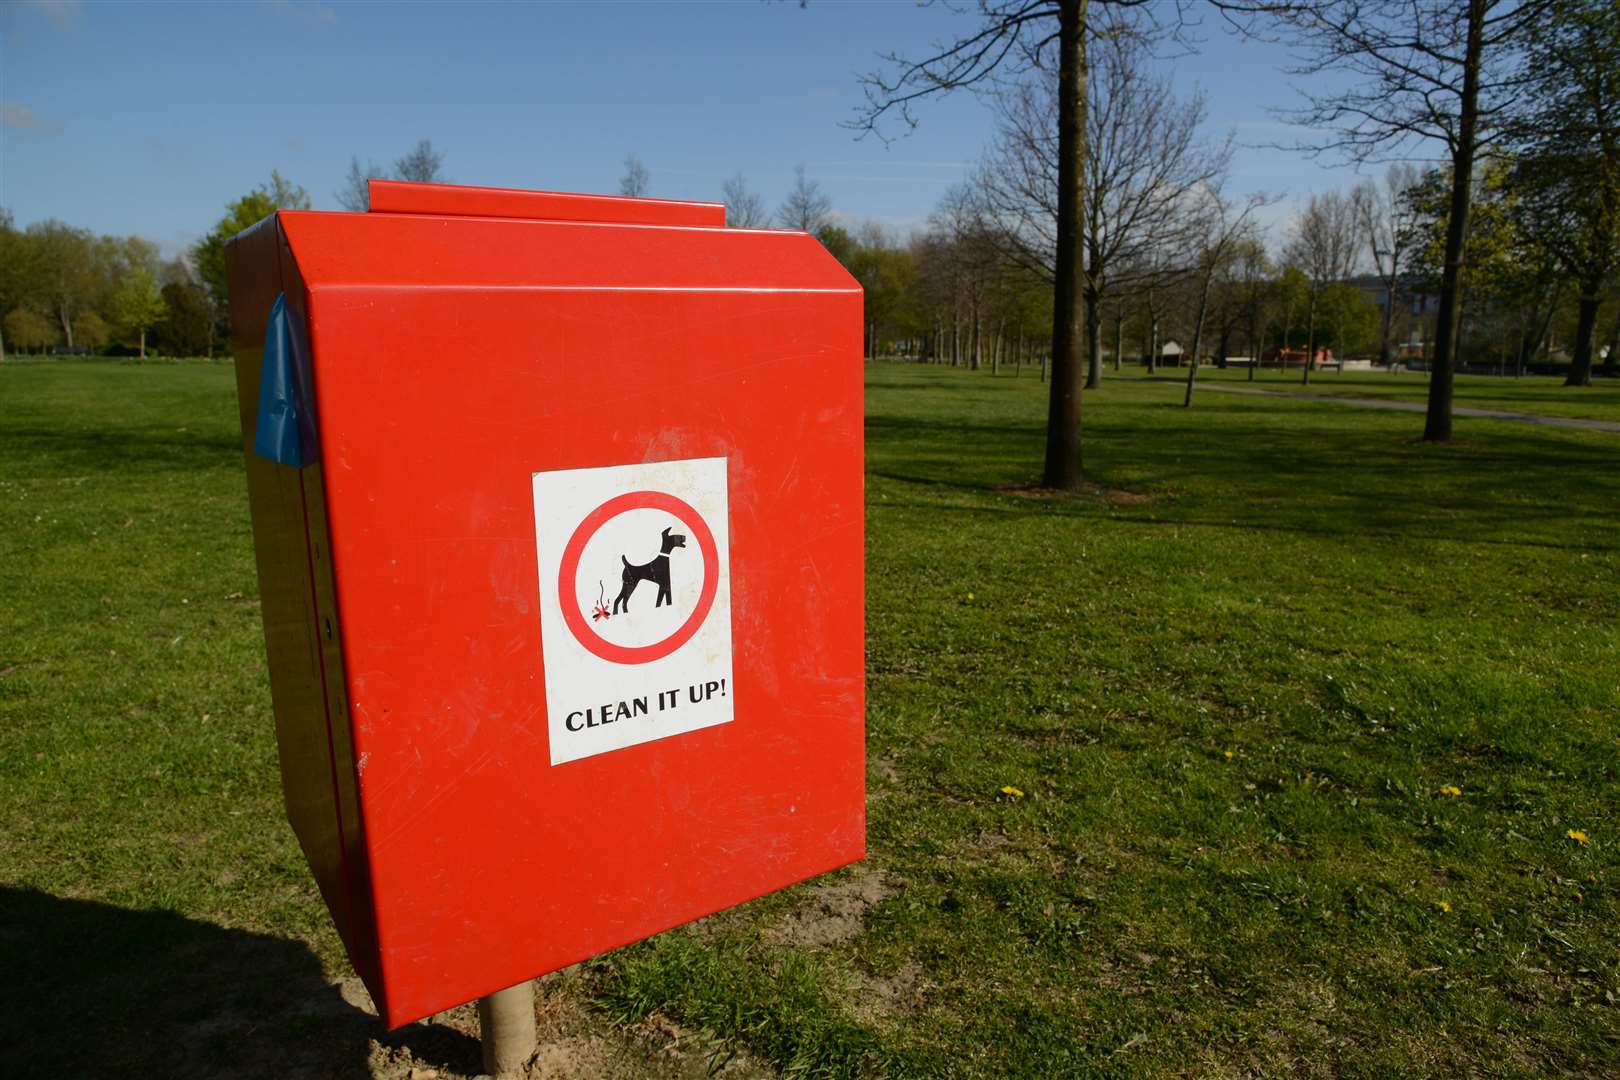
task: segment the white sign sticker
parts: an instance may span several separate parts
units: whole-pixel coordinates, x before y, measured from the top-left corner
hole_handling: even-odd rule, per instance
[[[533,473],[543,659],[551,761],[554,765],[731,721],[733,716],[727,465],[724,457]]]

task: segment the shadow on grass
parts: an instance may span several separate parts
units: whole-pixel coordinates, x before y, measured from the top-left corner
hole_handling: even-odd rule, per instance
[[[301,942],[216,926],[162,910],[133,911],[98,903],[58,898],[38,891],[0,888],[0,953],[7,958],[5,978],[0,981],[0,1059],[11,1076],[130,1076],[259,1078],[367,1076],[371,1040],[386,1048],[407,1047],[416,1060],[465,1075],[480,1072],[478,1041],[443,1025],[414,1024],[389,1034],[379,1019],[346,1001],[323,976],[317,957]]]
[[[134,427],[100,430],[77,428],[0,428],[0,444],[12,462],[26,462],[46,475],[59,476],[102,472],[131,473],[151,473],[240,466],[243,449],[239,437]]]
[[[1450,444],[1423,444],[1401,416],[1331,415],[1257,401],[1184,415],[1179,421],[1156,403],[1120,404],[1087,425],[1083,441],[1087,476],[1106,487],[1155,496],[1150,507],[1108,506],[1107,511],[1124,518],[1197,526],[1231,526],[1347,538],[1471,541],[1585,551],[1620,549],[1620,472],[1611,448],[1581,434],[1517,427],[1470,433]],[[1044,428],[995,415],[956,422],[878,414],[867,421],[869,474],[877,478],[1004,499],[997,488],[1037,478],[1044,447]],[[1096,499],[1030,507],[1030,513],[1093,516],[1105,509]]]

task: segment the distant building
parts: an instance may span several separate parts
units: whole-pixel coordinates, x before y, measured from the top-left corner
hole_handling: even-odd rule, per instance
[[[1307,349],[1274,346],[1262,351],[1260,361],[1260,367],[1306,367]],[[1316,350],[1314,368],[1321,368],[1334,362],[1334,355],[1331,349],[1320,347]]]
[[[1392,350],[1397,357],[1412,358],[1426,355],[1428,341],[1432,333],[1432,321],[1439,308],[1439,294],[1427,292],[1414,278],[1400,279],[1395,290]],[[1390,291],[1382,278],[1375,275],[1362,275],[1346,279],[1344,283],[1356,289],[1379,310],[1381,321],[1391,302]]]

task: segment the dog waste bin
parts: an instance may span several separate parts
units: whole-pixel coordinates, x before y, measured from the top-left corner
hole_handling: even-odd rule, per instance
[[[370,213],[282,211],[234,237],[227,250],[237,382],[286,811],[353,962],[389,1025],[397,1026],[850,862],[864,856],[862,292],[817,240],[801,232],[726,229],[720,205],[372,181]]]

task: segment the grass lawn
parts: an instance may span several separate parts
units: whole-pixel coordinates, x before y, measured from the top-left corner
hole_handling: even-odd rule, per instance
[[[541,1027],[556,1053],[603,1054],[619,1075],[983,1076],[1152,1075],[1599,1075],[1620,1070],[1620,436],[1462,418],[1453,445],[1418,443],[1421,417],[1212,392],[1184,411],[1162,384],[1120,379],[1086,398],[1086,466],[1099,489],[1072,500],[1022,494],[1039,469],[1045,403],[1037,380],[882,364],[868,366],[870,861],[600,959],[543,982]],[[466,1009],[386,1036],[361,1006],[280,804],[232,379],[224,364],[0,364],[0,935],[10,970],[0,993],[0,1057],[13,1075],[399,1075],[423,1063],[448,1076],[478,1071]]]
[[[1620,379],[1595,378],[1592,388],[1565,388],[1563,377],[1528,375],[1520,378],[1479,375],[1457,375],[1454,382],[1454,404],[1465,407],[1620,422]],[[1430,377],[1421,371],[1393,375],[1383,372],[1352,371],[1339,373],[1329,370],[1312,372],[1310,385],[1302,385],[1302,370],[1257,369],[1251,384],[1247,368],[1220,369],[1204,364],[1198,374],[1198,381],[1247,386],[1266,390],[1381,399],[1426,403]],[[1155,379],[1184,386],[1186,369],[1162,368]],[[1145,377],[1145,368],[1123,371],[1119,378]]]

